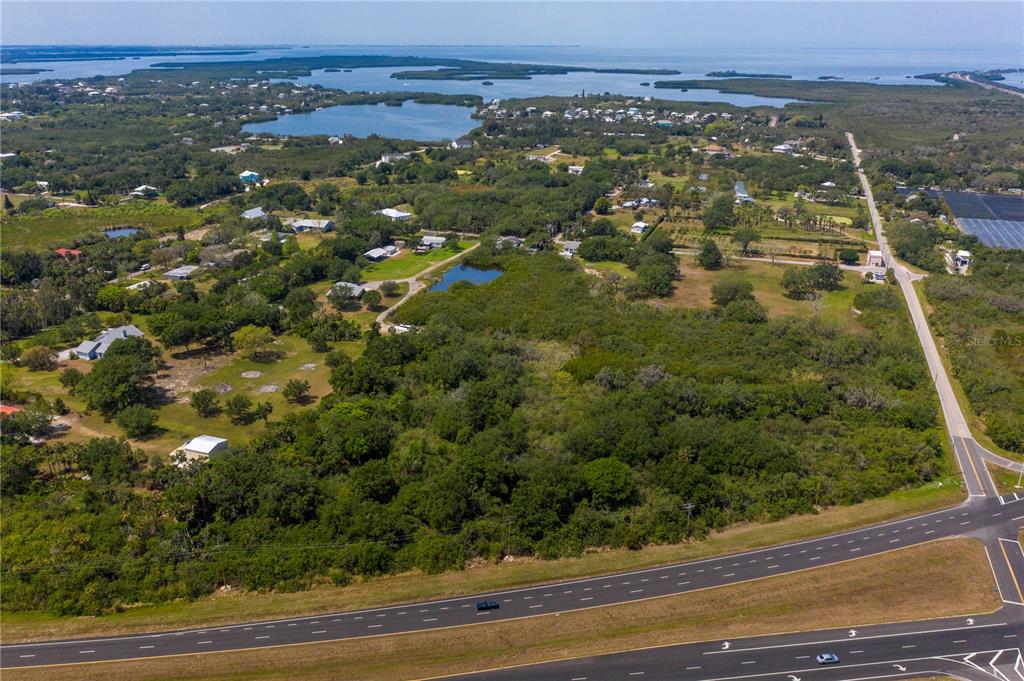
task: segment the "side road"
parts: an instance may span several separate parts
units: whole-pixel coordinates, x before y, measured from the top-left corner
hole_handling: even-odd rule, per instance
[[[866,197],[872,222],[880,248],[886,261],[893,268],[899,285],[906,301],[937,391],[946,425],[969,493],[972,497],[987,496],[997,496],[997,491],[986,466],[985,461],[1019,472],[1024,464],[1011,461],[987,450],[975,441],[961,409],[941,359],[913,282],[916,276],[895,259],[888,243],[869,182],[861,166],[861,150],[857,147],[853,134],[848,131],[847,136],[853,155],[856,170]]]

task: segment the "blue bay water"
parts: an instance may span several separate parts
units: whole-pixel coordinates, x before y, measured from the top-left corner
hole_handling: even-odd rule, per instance
[[[283,115],[272,121],[245,124],[242,130],[248,133],[268,133],[285,136],[320,135],[339,135],[350,134],[357,137],[365,137],[374,133],[393,138],[426,141],[436,141],[458,138],[478,126],[471,116],[475,109],[471,107],[405,102],[400,108],[382,104],[374,105],[346,105],[331,107],[312,112]]]
[[[959,69],[1020,68],[1020,51],[981,46],[969,49],[795,48],[680,47],[676,49],[483,46],[317,46],[258,48],[250,55],[145,57],[139,59],[29,63],[20,66],[53,69],[40,74],[0,77],[0,82],[25,82],[55,78],[82,78],[95,75],[120,75],[158,63],[182,64],[198,61],[230,61],[332,55],[379,55],[454,58],[501,62],[521,62],[602,68],[675,69],[681,73],[669,76],[575,72],[562,75],[545,75],[522,80],[494,80],[491,86],[478,81],[401,80],[390,75],[405,68],[369,68],[332,72],[318,71],[294,81],[303,84],[316,84],[352,92],[434,92],[446,94],[476,94],[487,100],[529,97],[605,93],[693,102],[721,102],[741,106],[783,106],[793,100],[724,93],[712,89],[670,90],[641,85],[661,79],[704,79],[707,72],[721,70],[784,73],[809,81],[828,75],[851,81],[938,86],[936,82],[909,78],[915,74]],[[390,137],[432,140],[455,138],[475,127],[468,108],[407,103],[402,107],[362,106],[336,107],[312,113],[281,116],[277,121],[246,125],[245,130],[289,135],[330,134],[364,136],[374,133]],[[1021,84],[1024,74],[1008,74],[1007,83]]]

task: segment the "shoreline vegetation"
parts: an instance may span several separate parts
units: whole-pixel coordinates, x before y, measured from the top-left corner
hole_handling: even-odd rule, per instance
[[[315,70],[385,67],[437,68],[430,70],[400,71],[391,74],[392,78],[406,80],[491,80],[528,79],[536,75],[564,75],[575,72],[650,75],[675,75],[681,72],[669,69],[604,69],[585,67],[517,63],[496,63],[472,60],[440,58],[375,56],[371,55],[336,55],[313,57],[286,57],[261,60],[227,62],[223,61],[204,61],[188,63],[162,62],[153,64],[151,69],[136,71],[132,75],[160,73],[188,74],[214,78],[247,77],[259,78],[272,70],[278,78],[293,79],[310,76]]]
[[[754,73],[740,72],[733,70],[727,70],[723,71],[712,71],[705,74],[706,77],[721,78],[747,78],[770,79],[792,79],[793,75],[787,74],[763,73]]]
[[[192,47],[181,49],[172,49],[153,47],[135,47],[113,46],[82,47],[40,46],[13,46],[0,50],[0,63],[7,64],[56,61],[63,62],[121,60],[145,57],[210,56],[235,56],[255,53],[256,49],[236,49],[232,50]]]

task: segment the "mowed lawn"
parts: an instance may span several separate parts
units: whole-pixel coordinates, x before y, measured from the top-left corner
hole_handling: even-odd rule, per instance
[[[415,276],[432,265],[455,255],[472,245],[473,241],[458,241],[458,250],[446,247],[432,250],[427,253],[419,255],[408,249],[402,249],[399,254],[380,262],[374,263],[364,269],[362,274],[365,281],[381,281],[403,279]]]
[[[679,268],[682,278],[676,285],[673,295],[665,299],[655,299],[653,304],[671,307],[698,308],[712,306],[711,287],[720,280],[734,277],[748,281],[753,285],[755,299],[766,308],[770,317],[785,315],[810,316],[814,314],[814,304],[807,300],[795,300],[787,297],[780,284],[784,271],[793,266],[746,260],[733,260],[729,267],[714,271],[704,270],[694,263],[692,257],[681,256]],[[866,286],[855,272],[844,271],[844,289],[827,293],[818,305],[818,314],[824,318],[839,322],[852,330],[864,330],[857,320],[852,304],[853,297]]]

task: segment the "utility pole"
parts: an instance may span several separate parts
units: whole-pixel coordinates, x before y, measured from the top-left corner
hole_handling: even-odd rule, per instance
[[[695,504],[691,503],[686,503],[681,506],[681,508],[687,510],[687,527],[686,534],[688,538],[690,535],[691,526],[692,510]]]

